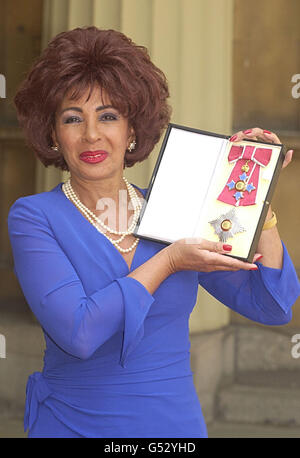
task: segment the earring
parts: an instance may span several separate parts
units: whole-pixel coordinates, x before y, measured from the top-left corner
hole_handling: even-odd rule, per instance
[[[51,149],[55,151],[58,151],[58,147],[56,146],[52,146]]]
[[[128,148],[128,150],[130,153],[135,149],[136,145],[136,141],[134,139],[130,144]]]

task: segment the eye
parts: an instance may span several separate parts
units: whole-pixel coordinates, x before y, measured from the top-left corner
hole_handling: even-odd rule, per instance
[[[64,123],[65,124],[72,123],[76,122],[75,123],[81,122],[81,119],[77,116],[73,116],[75,115],[71,116],[70,116],[63,121]]]
[[[118,115],[114,113],[104,113],[100,116],[100,120],[103,121],[114,121],[118,119]]]

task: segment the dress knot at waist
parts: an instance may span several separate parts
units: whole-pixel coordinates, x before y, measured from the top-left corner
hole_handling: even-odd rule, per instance
[[[52,393],[41,372],[35,372],[29,376],[26,387],[26,401],[24,419],[24,431],[26,432],[28,428],[31,429],[33,425],[37,418],[38,413],[39,403],[43,403]]]

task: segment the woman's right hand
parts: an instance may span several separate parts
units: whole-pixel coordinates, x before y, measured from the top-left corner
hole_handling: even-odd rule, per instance
[[[184,238],[170,244],[167,248],[171,274],[181,270],[192,270],[204,272],[221,271],[236,271],[241,269],[248,270],[257,270],[257,267],[254,263],[256,260],[261,258],[261,254],[256,254],[253,259],[253,264],[242,261],[226,255],[231,251],[231,246],[218,242],[214,242],[198,238]]]

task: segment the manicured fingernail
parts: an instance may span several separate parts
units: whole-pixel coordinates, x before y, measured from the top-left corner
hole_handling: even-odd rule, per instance
[[[230,245],[224,244],[223,246],[223,250],[226,251],[232,251],[232,246]]]
[[[231,141],[235,141],[237,137],[237,135],[235,135],[231,137],[230,140]]]
[[[249,269],[252,271],[254,271],[258,270],[258,267],[254,267]]]
[[[264,133],[271,134],[271,132],[267,130],[263,130]]]
[[[242,132],[245,134],[248,134],[252,132],[252,129],[249,129]]]
[[[258,261],[263,258],[263,255],[262,255],[255,260]]]

